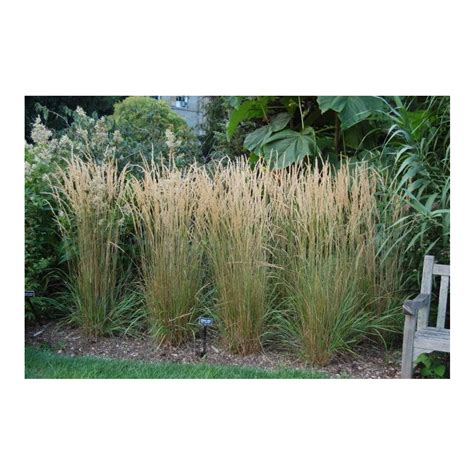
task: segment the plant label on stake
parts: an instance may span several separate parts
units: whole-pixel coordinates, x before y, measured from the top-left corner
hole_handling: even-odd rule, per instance
[[[29,299],[35,297],[35,291],[33,290],[25,290],[25,298],[28,298],[27,301],[33,314],[38,321],[40,320],[39,316],[36,311],[31,300]]]
[[[213,318],[209,317],[200,317],[199,320],[199,324],[204,327],[211,326],[213,325]]]
[[[199,317],[198,321],[199,323],[202,327],[202,339],[203,343],[202,350],[200,354],[200,357],[204,357],[206,353],[207,333],[207,327],[213,325],[213,318],[209,317]]]

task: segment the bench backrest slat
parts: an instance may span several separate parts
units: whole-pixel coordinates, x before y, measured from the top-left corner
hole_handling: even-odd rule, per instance
[[[427,294],[431,295],[432,287],[433,272],[434,262],[434,256],[426,255],[424,259],[423,272],[422,276],[421,291],[422,294]],[[427,306],[420,309],[418,313],[417,330],[425,329],[428,325],[430,305],[429,303]]]
[[[450,265],[434,264],[433,269],[433,275],[450,276]]]
[[[441,278],[440,292],[439,297],[438,313],[437,318],[437,323],[436,328],[445,328],[446,313],[448,296],[449,286],[449,276],[443,275]]]

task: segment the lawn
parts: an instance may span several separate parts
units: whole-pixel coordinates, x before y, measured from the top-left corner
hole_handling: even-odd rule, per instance
[[[248,367],[218,366],[199,364],[160,363],[106,359],[88,356],[73,356],[57,354],[47,350],[29,346],[25,348],[25,378],[30,379],[180,379],[310,379],[328,378],[326,374],[312,370],[281,369],[275,370],[267,370]]]

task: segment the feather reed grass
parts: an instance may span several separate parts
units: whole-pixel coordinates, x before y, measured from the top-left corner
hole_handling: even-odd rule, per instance
[[[76,319],[88,334],[97,335],[109,332],[120,326],[134,306],[131,300],[122,300],[124,279],[120,278],[120,238],[124,214],[133,221],[134,239],[139,251],[140,285],[149,329],[158,344],[178,345],[193,337],[197,310],[204,307],[202,290],[207,287],[214,298],[209,304],[224,345],[233,352],[247,354],[261,350],[266,341],[276,341],[297,351],[312,364],[326,365],[336,354],[352,350],[365,338],[381,337],[397,328],[397,295],[401,276],[398,251],[400,240],[393,222],[400,218],[399,205],[384,201],[382,208],[377,196],[380,177],[364,165],[342,165],[337,171],[328,167],[294,167],[284,170],[270,170],[260,163],[253,168],[243,158],[229,163],[219,162],[209,171],[195,165],[181,171],[174,166],[146,165],[137,177],[127,178],[127,169],[119,172],[113,163],[96,164],[73,159],[59,173],[54,192],[60,208],[57,218],[66,241],[75,252],[71,261],[71,287],[77,299]]]
[[[199,194],[200,204],[196,222],[203,240],[206,244],[206,254],[211,267],[217,298],[217,307],[216,314],[222,339],[229,350],[242,354],[252,353],[261,349],[266,316],[270,310],[269,303],[269,265],[268,261],[269,219],[268,205],[266,197],[265,181],[260,176],[259,170],[253,172],[244,159],[225,165],[221,162],[212,170],[212,177],[205,173],[199,175]]]
[[[121,299],[124,287],[124,281],[120,274],[120,231],[123,224],[122,206],[124,201],[126,187],[125,183],[127,170],[119,172],[114,162],[100,164],[73,158],[67,162],[65,167],[58,170],[52,188],[59,207],[56,218],[63,236],[70,270],[69,288],[74,299],[76,307],[71,317],[89,336],[98,336],[113,332],[121,327],[124,313],[133,313],[135,305],[133,296],[129,296],[125,301]]]
[[[324,365],[328,363],[336,353],[350,350],[365,337],[380,335],[393,327],[393,315],[386,312],[387,306],[387,296],[393,288],[381,292],[380,277],[380,264],[377,258],[376,231],[377,216],[376,197],[376,177],[363,166],[356,167],[351,171],[347,165],[334,172],[326,165],[320,169],[312,168],[275,172],[267,185],[272,205],[274,228],[275,259],[279,270],[279,278],[286,309],[277,320],[277,327],[284,342],[297,348],[310,363]],[[383,266],[384,274],[395,269]]]
[[[181,171],[173,167],[151,165],[145,166],[142,179],[131,180],[132,200],[132,212],[137,240],[140,250],[141,270],[147,317],[151,334],[159,344],[177,345],[184,342],[193,335],[193,322],[198,301],[198,294],[202,285],[202,246],[196,237],[194,222],[195,208],[200,199],[197,194],[193,167],[188,171]]]

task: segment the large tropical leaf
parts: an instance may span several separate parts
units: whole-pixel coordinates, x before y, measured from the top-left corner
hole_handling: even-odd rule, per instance
[[[269,125],[264,126],[259,128],[247,135],[244,141],[244,146],[248,149],[253,152],[259,153],[262,146],[263,146],[273,133],[279,132],[280,130],[284,129],[289,122],[291,117],[288,113],[280,113],[273,118]]]
[[[227,135],[228,139],[232,138],[239,124],[244,121],[254,118],[260,118],[265,117],[266,108],[269,101],[273,98],[270,96],[263,96],[248,100],[240,104],[231,114],[227,127]]]
[[[322,113],[324,113],[329,110],[333,110],[338,113],[342,130],[347,129],[360,122],[368,118],[375,113],[384,110],[385,106],[385,102],[381,98],[372,96],[319,96],[317,100]]]
[[[289,113],[280,113],[274,117],[271,121],[270,126],[272,132],[277,132],[284,129],[288,124],[291,118],[291,117]]]
[[[307,127],[301,132],[287,129],[279,131],[268,138],[262,148],[263,154],[266,160],[270,162],[271,166],[275,168],[284,168],[302,159],[306,156],[314,156],[316,152],[316,145],[315,132],[311,127]]]
[[[258,153],[265,140],[269,138],[272,132],[270,126],[266,125],[257,129],[253,132],[249,133],[246,137],[244,141],[244,147],[251,151]]]

